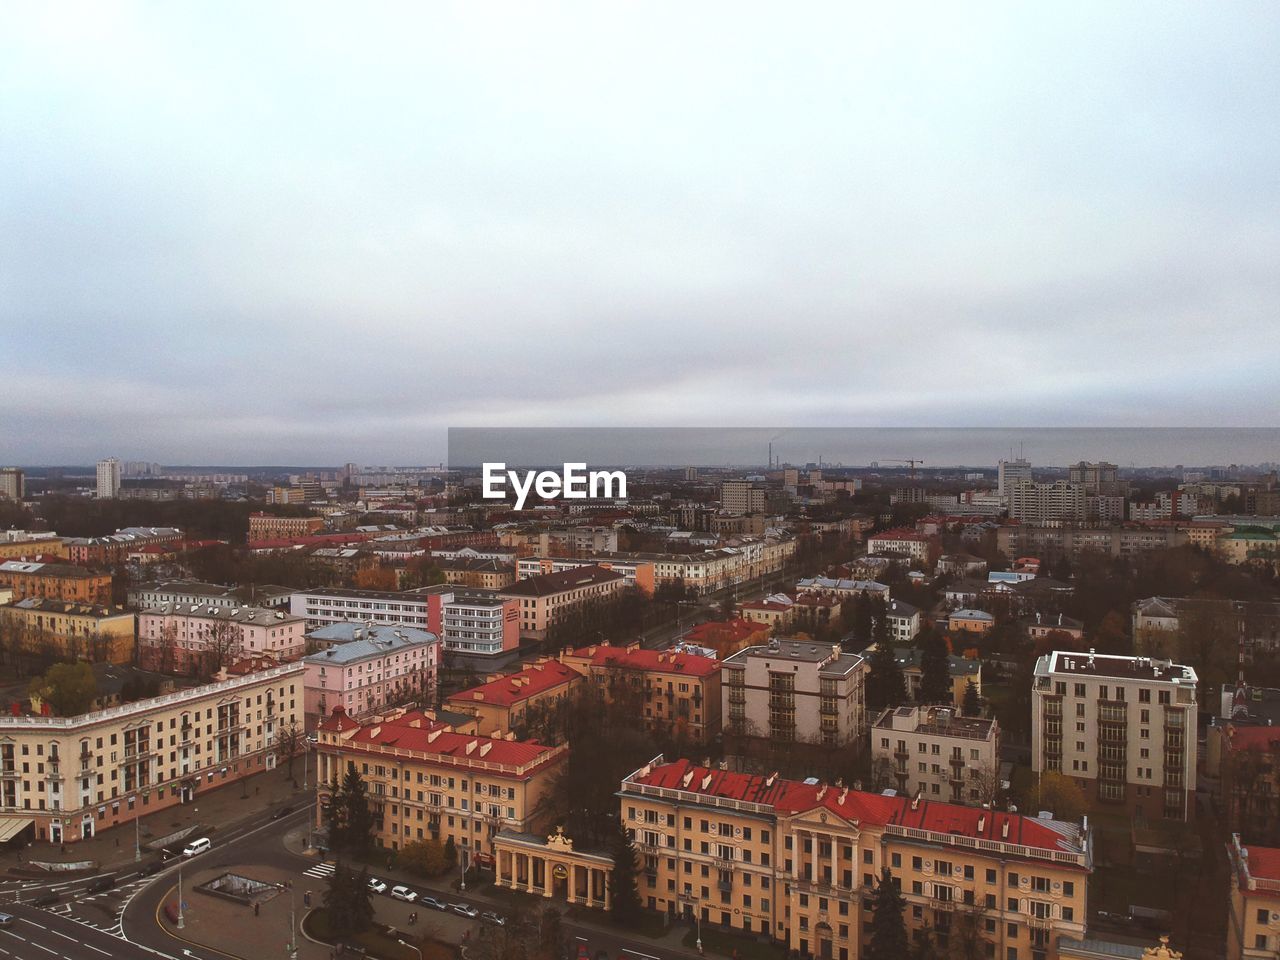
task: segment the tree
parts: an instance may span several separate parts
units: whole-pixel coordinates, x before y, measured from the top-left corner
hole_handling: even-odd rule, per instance
[[[967,717],[977,717],[981,715],[982,709],[982,702],[975,683],[971,680],[967,681],[963,698],[962,711],[963,715]]]
[[[948,952],[952,960],[982,960],[986,957],[989,943],[985,936],[985,911],[980,905],[965,905],[953,914],[948,941]]]
[[[335,936],[345,937],[366,929],[373,920],[373,908],[368,884],[369,880],[367,869],[355,874],[345,863],[339,861],[330,877],[323,901],[325,906],[330,930]]]
[[[890,645],[877,643],[869,658],[869,668],[866,685],[866,694],[867,704],[870,709],[878,711],[888,707],[901,705],[907,700],[905,679],[903,672],[895,657],[894,648]]]
[[[397,587],[396,571],[379,563],[373,563],[362,567],[355,574],[355,586],[360,589],[386,591],[394,591]]]
[[[277,763],[285,762],[286,766],[285,778],[293,780],[294,760],[303,745],[304,733],[294,722],[281,725],[277,730],[275,736],[275,754]]]
[[[892,644],[887,613],[887,605],[883,597],[878,596],[872,601],[871,610],[874,620],[874,624],[872,632],[874,642],[879,646],[882,645],[888,647]]]
[[[872,603],[870,598],[865,591],[858,593],[853,605],[852,632],[854,639],[860,648],[864,648],[872,640],[873,620]]]
[[[444,855],[448,865],[452,866],[457,864],[458,856],[457,847],[452,835],[448,836],[444,845]]]
[[[1117,611],[1111,610],[1102,619],[1094,633],[1094,646],[1100,653],[1109,654],[1126,655],[1132,652],[1132,647],[1125,625],[1125,618]]]
[[[871,931],[865,960],[900,960],[908,955],[908,940],[903,916],[905,904],[896,880],[886,866],[882,871],[871,897]]]
[[[922,704],[951,702],[952,694],[948,650],[945,639],[930,626],[924,630],[917,641],[922,651],[921,660],[921,681],[917,699]]]
[[[565,945],[565,934],[560,911],[554,907],[549,907],[544,910],[540,925],[539,960],[559,960],[564,955]]]
[[[721,619],[726,621],[734,619],[737,607],[736,601],[732,593],[728,593],[722,599],[720,605],[720,611]]]
[[[611,847],[614,864],[608,880],[612,916],[616,923],[626,925],[634,921],[639,914],[640,904],[637,883],[636,851],[627,830],[619,817],[615,817],[615,827]]]
[[[178,633],[178,623],[176,617],[165,617],[156,646],[156,670],[166,673],[174,672],[177,667]]]
[[[1078,821],[1088,811],[1088,801],[1081,787],[1072,779],[1057,771],[1044,771],[1039,775],[1038,782],[1030,791],[1028,797],[1032,809],[1052,811],[1055,819],[1065,821]]]
[[[29,687],[30,694],[47,702],[53,712],[60,716],[71,716],[89,712],[98,692],[97,682],[90,664],[81,661],[74,663],[61,663],[52,665],[43,676],[33,680]]]
[[[342,825],[341,836],[343,848],[353,851],[367,850],[372,844],[374,820],[368,804],[367,788],[359,771],[352,767],[345,775],[341,792],[341,809]]]
[[[419,840],[406,843],[400,852],[399,861],[405,868],[421,876],[427,877],[436,876],[444,873],[450,869],[451,863],[443,844],[435,840]]]
[[[227,619],[217,618],[212,623],[205,634],[205,673],[211,675],[239,659],[242,651],[242,629],[239,624]]]

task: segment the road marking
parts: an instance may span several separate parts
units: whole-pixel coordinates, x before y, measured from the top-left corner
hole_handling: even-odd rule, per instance
[[[69,935],[55,929],[49,929],[49,932],[69,940],[73,942],[80,942],[75,938]]]
[[[26,938],[14,933],[10,930],[5,930],[4,932],[18,940],[23,942],[27,942]]]
[[[660,959],[628,948],[622,948],[620,952],[633,955],[637,957],[644,958],[644,960],[658,960]]]
[[[82,942],[82,945],[97,952],[109,957],[111,954],[107,951],[101,949],[90,944],[86,942]]]
[[[41,929],[48,930],[48,928],[41,924],[37,922],[24,917],[22,917],[23,922],[30,924],[37,927]]]
[[[43,950],[48,953],[52,954],[56,956],[58,952],[54,950],[35,941],[30,941],[31,945]]]

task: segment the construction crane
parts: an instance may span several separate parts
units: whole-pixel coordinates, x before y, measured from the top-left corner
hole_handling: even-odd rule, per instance
[[[890,463],[909,464],[910,468],[910,477],[912,480],[916,479],[916,464],[924,465],[925,461],[922,459],[891,459],[889,460],[880,460],[879,463]]]

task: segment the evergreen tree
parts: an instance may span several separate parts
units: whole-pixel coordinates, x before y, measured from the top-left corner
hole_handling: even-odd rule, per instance
[[[330,786],[330,796],[329,803],[325,811],[325,818],[328,835],[328,841],[330,849],[338,850],[345,849],[345,807],[341,788],[335,776]]]
[[[565,934],[560,911],[553,907],[549,907],[544,911],[540,927],[540,937],[539,952],[543,960],[559,960],[564,955],[565,945]]]
[[[873,640],[879,646],[889,647],[892,642],[889,629],[887,605],[883,597],[877,596],[870,606],[871,612],[874,619],[873,634]]]
[[[968,680],[963,697],[962,713],[968,717],[975,717],[980,716],[982,709],[982,702],[976,686],[972,680]]]
[[[869,671],[866,684],[866,696],[868,708],[876,711],[900,705],[906,700],[906,688],[904,675],[895,658],[894,648],[887,644],[883,646],[878,644],[869,657]]]
[[[898,886],[897,880],[893,878],[888,868],[884,868],[871,896],[871,932],[865,960],[901,960],[908,955],[908,941],[903,915],[905,903]]]
[[[943,637],[932,628],[926,628],[917,640],[921,653],[921,681],[918,698],[919,702],[923,704],[947,702],[951,700],[951,683],[949,669],[947,644]]]
[[[350,908],[354,924],[354,930],[358,932],[367,928],[373,922],[374,912],[371,892],[369,887],[370,879],[368,868],[364,867],[354,878],[350,892],[351,903]]]
[[[444,851],[446,860],[451,866],[457,864],[458,858],[457,846],[453,837],[451,835],[446,839]]]
[[[343,821],[342,836],[344,849],[356,851],[366,850],[372,845],[374,821],[368,803],[367,788],[359,771],[352,767],[344,778],[342,790],[342,814]]]
[[[368,885],[369,879],[366,871],[356,874],[340,860],[329,878],[323,901],[331,931],[338,936],[346,936],[363,930],[372,922],[373,910]]]
[[[640,903],[637,884],[636,850],[620,818],[615,818],[615,826],[610,845],[614,863],[609,879],[612,918],[619,924],[629,924],[639,915]]]

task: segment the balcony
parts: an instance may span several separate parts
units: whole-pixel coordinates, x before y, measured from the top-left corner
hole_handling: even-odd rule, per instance
[[[894,751],[893,756],[901,761],[908,761],[910,758],[910,753],[904,746],[903,748],[899,748]]]
[[[1103,703],[1099,706],[1097,719],[1100,724],[1107,725],[1118,725],[1123,726],[1127,725],[1127,712],[1124,706]]]
[[[717,882],[717,889],[721,892],[728,893],[732,891],[732,884],[731,880],[727,880],[723,878]]]
[[[1046,699],[1044,703],[1044,717],[1051,718],[1061,719],[1063,712],[1061,699]]]
[[[1033,915],[1026,918],[1027,925],[1034,930],[1052,930],[1053,920],[1047,917],[1038,917]]]

